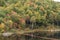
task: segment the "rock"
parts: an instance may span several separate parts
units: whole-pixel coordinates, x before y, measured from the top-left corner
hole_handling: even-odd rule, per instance
[[[2,34],[4,37],[7,37],[12,35],[14,33],[8,32],[6,32]]]

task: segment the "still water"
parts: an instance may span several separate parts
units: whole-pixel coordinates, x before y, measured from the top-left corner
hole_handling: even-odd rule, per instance
[[[0,35],[0,40],[60,40],[60,32],[59,31],[55,33],[50,33],[50,34],[47,32],[38,32],[31,34],[33,33],[29,33],[29,35],[22,35],[14,34],[10,36],[4,36]]]

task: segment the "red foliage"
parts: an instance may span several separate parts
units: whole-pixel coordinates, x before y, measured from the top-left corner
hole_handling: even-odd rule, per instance
[[[20,23],[25,23],[25,19],[23,18],[21,18],[20,21]]]

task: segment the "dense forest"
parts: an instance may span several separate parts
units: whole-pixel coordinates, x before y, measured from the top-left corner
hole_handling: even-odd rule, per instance
[[[51,30],[52,29],[52,30],[55,30],[55,29],[60,29],[60,3],[59,2],[55,2],[51,0],[0,0],[0,33],[4,33],[4,32],[14,32],[15,33],[16,31],[18,31],[18,33],[22,34],[24,32],[24,33],[28,33],[29,32],[30,33],[31,32],[32,34],[34,34],[34,35],[40,35],[40,36],[44,36],[44,37],[47,36],[48,37],[48,35],[51,35],[52,33],[51,32],[54,32],[52,31],[50,32],[50,31],[46,33],[44,30]],[[42,40],[42,39],[37,39],[36,38],[34,39],[33,38],[29,40]],[[32,33],[38,30],[39,33]],[[26,39],[27,40],[27,37],[32,38],[28,36],[25,37]],[[20,40],[20,39],[16,39],[16,38],[14,40]],[[24,35],[23,38],[21,40],[23,40],[24,39]],[[9,39],[6,39],[6,40],[9,40]],[[36,28],[37,30],[35,30]],[[22,29],[23,31],[21,31]],[[39,31],[41,31],[40,33]],[[56,35],[55,33],[54,35]],[[12,38],[13,36],[11,38],[13,40]],[[2,40],[3,38],[1,39]],[[21,32],[20,31],[21,31]],[[42,32],[43,31],[43,32]],[[58,33],[57,33],[58,34]],[[30,35],[31,36],[31,35]],[[16,36],[17,37],[17,36]],[[38,36],[37,36],[38,37]],[[56,36],[55,36],[56,37]],[[1,38],[1,37],[0,38]],[[48,39],[48,38],[47,38]],[[5,40],[5,39],[4,39]],[[43,39],[44,40],[44,39]]]
[[[60,24],[60,3],[57,3],[53,1],[49,0],[0,0],[0,32],[3,32],[8,31],[12,29],[19,29],[19,30],[27,28],[29,29],[32,28],[32,29],[39,28],[47,28],[45,29],[54,28],[59,28]]]

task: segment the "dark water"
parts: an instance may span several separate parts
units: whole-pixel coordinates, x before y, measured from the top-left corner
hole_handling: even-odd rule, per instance
[[[56,40],[54,39],[58,40],[60,39],[60,32],[53,33],[51,34],[47,33],[43,32],[45,33],[41,32],[37,32],[32,34],[36,37],[26,36],[24,36],[25,40]],[[44,37],[48,38],[48,39],[42,38],[39,37]],[[50,38],[54,38],[53,39],[49,39]]]

